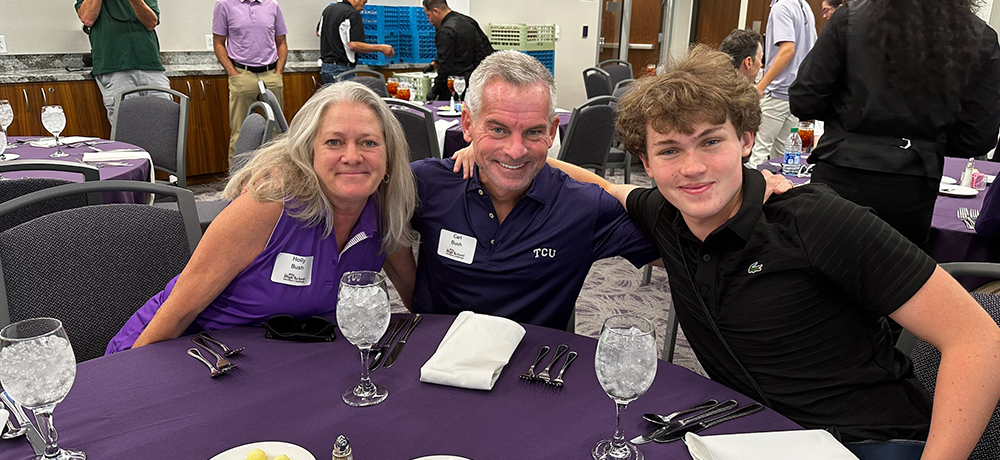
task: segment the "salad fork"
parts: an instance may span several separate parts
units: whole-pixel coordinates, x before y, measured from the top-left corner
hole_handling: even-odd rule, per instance
[[[563,376],[566,370],[569,366],[576,358],[578,355],[578,353],[574,351],[570,351],[566,358],[566,360],[556,378],[548,382],[549,384],[554,386],[561,387],[564,385]]]
[[[962,206],[957,209],[957,218],[966,225],[967,229],[974,230],[974,221],[970,219],[970,212],[969,208]]]
[[[195,344],[209,352],[217,360],[216,367],[223,372],[227,371],[236,366],[236,365],[217,353],[210,347],[208,345],[203,336],[195,336],[190,340]]]
[[[213,378],[217,377],[227,372],[229,368],[224,369],[220,369],[214,366],[202,355],[198,349],[192,347],[187,350],[187,354],[191,356],[204,364],[209,367],[210,371],[210,377]]]
[[[550,381],[550,375],[549,373],[551,368],[562,356],[569,349],[568,345],[564,344],[560,344],[557,348],[556,352],[554,356],[550,362],[537,377],[537,380],[543,381],[547,383]]]
[[[245,350],[245,347],[239,347],[235,349],[230,349],[228,346],[217,339],[207,331],[202,331],[198,335],[208,341],[213,343],[220,347],[223,351],[223,356],[230,357],[236,355]]]
[[[534,373],[534,369],[549,351],[550,347],[546,345],[546,346],[541,347],[535,360],[531,365],[528,371],[518,377],[525,380],[532,381],[538,380]]]

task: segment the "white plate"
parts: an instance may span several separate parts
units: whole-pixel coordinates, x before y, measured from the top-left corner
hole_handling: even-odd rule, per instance
[[[947,176],[943,176],[941,179],[941,184],[949,185],[953,185],[958,183],[959,182],[955,179],[951,177]]]
[[[4,153],[4,157],[3,157],[5,161],[14,160],[21,158],[19,154],[8,153]]]
[[[412,460],[471,460],[464,457],[453,456],[449,455],[430,455],[432,456],[427,456],[414,459]]]
[[[461,112],[455,111],[438,111],[437,115],[443,117],[457,117],[461,116]]]
[[[297,445],[285,442],[271,441],[266,441],[247,444],[231,448],[211,458],[210,460],[245,460],[249,452],[254,449],[260,449],[265,452],[267,460],[272,460],[276,457],[284,454],[291,460],[316,460],[314,456],[308,451]]]
[[[972,188],[955,185],[951,185],[941,184],[939,188],[939,193],[943,195],[957,197],[974,197],[980,192]]]

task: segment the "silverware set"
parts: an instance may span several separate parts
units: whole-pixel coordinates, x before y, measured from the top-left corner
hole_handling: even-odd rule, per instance
[[[0,389],[0,400],[2,403],[1,407],[5,406],[13,414],[17,424],[16,426],[10,419],[6,420],[6,428],[3,432],[2,439],[10,439],[21,436],[25,436],[36,455],[40,455],[44,452],[45,446],[45,442],[35,427],[31,422],[25,413],[21,405],[16,402],[5,392]]]
[[[245,347],[240,347],[233,349],[217,339],[207,331],[203,331],[191,339],[194,344],[208,352],[217,361],[214,365],[204,356],[198,348],[192,347],[187,350],[187,354],[206,365],[210,370],[210,375],[213,379],[226,373],[238,365],[225,358],[237,355],[245,349]],[[216,352],[208,343],[216,344],[222,351],[222,355]]]
[[[563,375],[569,366],[577,357],[578,353],[574,351],[570,351],[559,372],[554,379],[550,377],[550,372],[552,368],[569,349],[568,345],[560,344],[557,348],[555,354],[548,364],[537,376],[534,371],[536,367],[550,351],[550,346],[545,346],[541,347],[535,359],[527,371],[519,376],[520,379],[533,382],[542,382],[553,386],[560,387],[564,385]]]
[[[980,211],[979,209],[964,207],[965,206],[957,208],[957,218],[966,225],[967,229],[971,230],[975,230],[975,223],[977,218],[979,217]]]
[[[377,349],[369,365],[369,372],[373,372],[380,366],[386,368],[391,367],[396,361],[410,334],[423,318],[421,314],[415,313],[411,317],[402,319],[395,323],[391,323],[383,336],[376,345]],[[406,329],[402,336],[390,350],[393,340],[402,329]]]
[[[763,405],[755,403],[740,407],[737,401],[732,399],[721,402],[717,402],[714,398],[665,416],[656,414],[644,414],[644,419],[658,426],[644,434],[629,440],[633,444],[642,444],[650,442],[667,443],[681,439],[688,433],[696,433],[721,423],[755,413],[763,410]],[[683,419],[676,419],[679,415],[695,413],[697,414]]]

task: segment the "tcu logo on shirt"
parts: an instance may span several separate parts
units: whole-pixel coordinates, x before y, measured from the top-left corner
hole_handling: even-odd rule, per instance
[[[534,256],[536,258],[542,257],[555,258],[556,253],[556,249],[546,248],[537,248],[533,250]]]

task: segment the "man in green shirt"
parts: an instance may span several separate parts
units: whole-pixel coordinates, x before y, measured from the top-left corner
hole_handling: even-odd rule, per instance
[[[82,23],[91,28],[90,36],[93,58],[93,75],[102,93],[109,120],[113,122],[115,94],[128,89],[141,86],[156,86],[169,88],[169,81],[160,60],[158,39],[154,29],[159,23],[159,13],[157,0],[76,0],[75,6]]]

